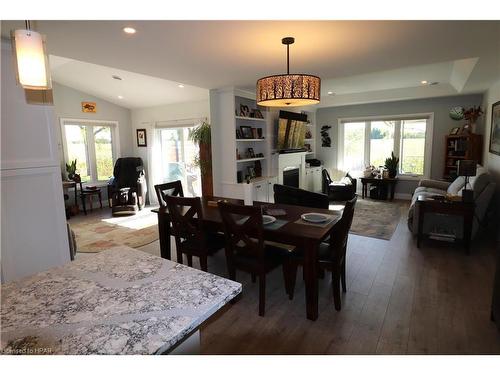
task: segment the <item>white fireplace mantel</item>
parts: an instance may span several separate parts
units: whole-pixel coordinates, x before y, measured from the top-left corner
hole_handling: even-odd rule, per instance
[[[299,188],[304,189],[305,187],[305,178],[306,156],[306,152],[297,152],[295,153],[287,153],[278,155],[278,171],[277,169],[278,184],[283,184],[283,172],[285,168],[295,167],[299,169]]]

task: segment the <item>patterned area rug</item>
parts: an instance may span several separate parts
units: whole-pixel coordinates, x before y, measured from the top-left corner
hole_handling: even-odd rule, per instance
[[[350,232],[357,235],[387,240],[390,240],[400,220],[402,214],[408,211],[409,206],[409,202],[405,201],[378,201],[358,198],[355,208],[354,217]]]
[[[76,235],[77,252],[96,253],[118,245],[125,245],[129,247],[136,248],[143,246],[158,240],[157,215],[153,213],[147,208],[132,216],[90,219],[80,223],[70,224]]]

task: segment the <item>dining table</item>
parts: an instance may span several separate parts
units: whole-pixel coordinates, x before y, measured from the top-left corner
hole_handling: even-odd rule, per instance
[[[265,225],[263,232],[264,240],[277,242],[294,246],[304,252],[304,273],[306,308],[306,315],[309,320],[318,320],[318,250],[320,243],[329,237],[341,217],[341,212],[337,211],[300,206],[253,201],[253,205],[262,207],[264,212],[273,212],[281,211],[282,215],[275,215],[278,220],[287,222],[278,227]],[[204,226],[209,230],[223,231],[223,224],[216,201],[222,200],[230,203],[244,205],[244,200],[214,196],[201,196],[202,206],[202,218]],[[171,222],[167,206],[151,210],[158,214],[158,225],[161,257],[171,260],[171,246],[170,239]],[[325,224],[312,225],[302,220],[302,215],[307,213],[317,213],[327,215],[332,218]]]

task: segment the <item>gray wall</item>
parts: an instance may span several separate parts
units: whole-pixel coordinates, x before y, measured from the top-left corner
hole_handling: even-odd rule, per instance
[[[338,119],[343,118],[369,116],[394,115],[434,112],[434,116],[431,179],[442,179],[444,164],[444,138],[450,131],[454,127],[463,125],[464,121],[453,121],[449,116],[449,110],[455,106],[469,107],[475,105],[481,105],[483,100],[483,94],[476,95],[469,95],[423,99],[346,106],[319,108],[316,117],[317,135],[316,154],[318,159],[322,160],[324,165],[329,168],[336,168],[337,164],[338,136]],[[331,125],[330,134],[332,141],[332,147],[328,148],[321,147],[321,139],[318,130],[324,125]],[[396,193],[403,194],[411,194],[419,182],[409,181],[400,181],[397,186]],[[482,117],[478,122],[477,134],[484,134],[484,121]]]
[[[64,118],[102,120],[106,120],[119,121],[120,152],[122,157],[130,156],[134,156],[134,154],[131,119],[131,111],[127,109],[88,94],[54,82],[53,87],[54,103],[57,119]],[[81,109],[81,101],[90,101],[96,103],[97,109],[97,113],[84,113]],[[63,160],[62,143],[62,135],[59,127],[58,136],[58,141],[61,161]]]

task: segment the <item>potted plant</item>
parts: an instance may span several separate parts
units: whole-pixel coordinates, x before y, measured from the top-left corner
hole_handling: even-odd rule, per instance
[[[195,157],[195,162],[200,168],[202,184],[202,195],[213,195],[212,165],[211,138],[211,125],[204,121],[202,124],[190,131],[189,136],[190,140],[199,145],[199,156]]]
[[[464,127],[465,132],[468,134],[475,133],[476,129],[476,124],[477,120],[483,113],[483,112],[480,106],[474,106],[464,111],[464,117],[467,121],[465,126]]]
[[[385,166],[387,169],[389,173],[389,178],[395,178],[397,174],[399,161],[399,158],[395,156],[393,152],[391,152],[391,156],[390,158],[386,158],[385,162]]]
[[[75,176],[76,172],[76,169],[77,159],[75,159],[68,164],[68,163],[66,163],[66,167],[67,177],[69,180],[73,180]]]

